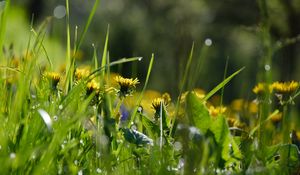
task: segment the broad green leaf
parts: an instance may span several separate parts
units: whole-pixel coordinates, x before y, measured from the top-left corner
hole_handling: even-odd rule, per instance
[[[199,129],[203,132],[205,133],[209,128],[211,123],[211,118],[207,109],[205,106],[194,93],[190,92],[187,94],[186,101],[186,107],[187,115],[190,125],[196,126]]]
[[[226,121],[224,117],[220,115],[216,117],[213,121],[211,125],[210,129],[214,134],[215,139],[218,144],[223,143],[225,140],[227,136],[228,138],[229,133],[229,129]]]
[[[237,164],[239,163],[238,160],[241,159],[242,155],[240,151],[238,146],[230,134],[229,128],[227,124],[226,119],[221,115],[220,115],[212,121],[210,128],[211,131],[214,135],[216,141],[218,145],[220,145],[222,148],[222,158],[226,161],[226,165],[228,165],[228,166],[233,163]]]

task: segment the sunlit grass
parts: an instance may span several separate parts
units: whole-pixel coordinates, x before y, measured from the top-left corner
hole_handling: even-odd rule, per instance
[[[298,113],[293,113],[294,100],[300,95],[299,82],[274,82],[270,79],[272,71],[266,70],[259,72],[264,78],[253,89],[253,100],[237,99],[230,104],[223,104],[223,90],[233,78],[239,79],[239,75],[246,67],[229,73],[225,67],[224,80],[207,92],[195,86],[200,70],[192,70],[194,68],[200,69],[202,60],[209,51],[206,46],[202,46],[200,60],[193,59],[194,47],[193,43],[180,83],[179,81],[179,94],[171,99],[170,94],[147,89],[152,69],[156,62],[154,53],[147,58],[135,57],[110,61],[109,52],[109,27],[108,27],[100,61],[94,45],[94,54],[90,61],[82,65],[75,59],[100,1],[96,0],[79,40],[75,39],[74,48],[71,48],[71,39],[69,17],[69,1],[66,0],[67,18],[66,29],[67,37],[65,61],[61,63],[62,71],[57,68],[58,63],[53,64],[53,58],[47,54],[48,49],[44,42],[48,21],[43,22],[37,30],[31,26],[28,43],[24,54],[12,49],[13,55],[0,53],[0,156],[0,174],[162,174],[298,174],[299,168],[300,127],[296,125]],[[138,63],[142,61],[149,62],[146,77],[124,77],[110,71],[110,67],[130,62]],[[268,31],[263,31],[262,40],[266,42],[265,64],[271,64]],[[10,44],[4,42],[5,25],[0,26],[0,46]],[[1,17],[1,24],[8,23],[5,9]],[[221,100],[215,101],[211,98],[218,96],[221,90]]]

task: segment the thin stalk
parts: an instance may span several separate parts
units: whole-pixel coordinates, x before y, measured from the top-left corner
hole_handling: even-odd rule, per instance
[[[163,115],[162,117],[163,104],[164,103],[160,102],[160,151],[162,151],[163,139]]]
[[[66,30],[67,36],[66,59],[66,76],[65,93],[67,94],[69,90],[69,88],[71,81],[71,75],[70,71],[71,67],[71,50],[70,27],[70,21],[69,4],[69,0],[66,0]]]
[[[154,55],[153,53],[149,64],[146,78],[144,86],[140,95],[136,104],[136,106],[133,111],[131,116],[130,121],[128,124],[128,127],[130,127],[130,125],[135,119],[135,115],[136,117],[137,110],[140,104],[145,91],[148,84],[148,83],[150,76],[154,60]]]
[[[171,120],[170,134],[168,135],[172,135],[173,128],[175,124],[177,116],[178,116],[179,108],[179,107],[181,96],[183,92],[186,82],[190,68],[191,63],[192,61],[194,49],[194,44],[193,42],[192,46],[187,63],[185,69],[184,75],[182,80],[180,84],[179,91],[179,95],[177,99],[175,111],[175,115],[173,119],[174,120]]]
[[[258,78],[261,81],[269,83],[272,81],[272,59],[273,51],[272,40],[270,32],[270,22],[269,15],[268,11],[267,4],[266,0],[258,0],[258,3],[261,15],[261,23],[260,34],[263,48],[263,52],[262,61],[260,66],[261,68],[260,70],[262,71]]]
[[[120,108],[124,100],[124,98],[122,97],[120,98],[119,99],[119,100],[115,108],[113,115],[114,116],[116,121],[119,121],[121,119],[116,117],[120,116],[118,114],[120,110]]]
[[[226,79],[228,67],[228,62],[229,58],[227,58],[226,61],[224,73],[223,77],[223,81]],[[225,86],[223,86],[221,90],[221,94],[220,105],[222,108],[223,102],[224,90]]]
[[[149,64],[146,78],[144,86],[140,95],[136,104],[137,104],[132,113],[130,119],[130,121],[127,126],[129,128],[131,124],[135,119],[135,118],[137,111],[139,105],[141,101],[145,91],[148,84],[148,83],[150,76],[154,60],[154,55],[153,53]],[[119,144],[117,150],[115,151],[115,155],[117,158],[123,146],[123,143],[125,142],[123,142]]]
[[[282,140],[283,144],[288,144],[290,139],[289,137],[290,133],[289,128],[290,130],[290,121],[289,108],[288,104],[284,104],[283,107],[282,118],[283,116],[282,127]],[[284,171],[282,172],[288,172],[289,153],[289,148],[288,150],[284,149],[281,153],[280,158],[281,156],[281,164]]]

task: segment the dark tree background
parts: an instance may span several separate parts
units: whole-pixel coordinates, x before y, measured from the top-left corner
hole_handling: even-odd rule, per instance
[[[128,64],[115,69],[127,77],[137,73],[138,77],[143,81],[147,68],[147,64],[152,53],[155,53],[155,63],[149,87],[161,91],[167,91],[174,95],[178,92],[178,85],[193,42],[195,43],[195,59],[199,58],[200,51],[206,39],[211,39],[212,43],[204,59],[201,74],[197,82],[197,87],[209,90],[222,81],[226,59],[229,60],[228,74],[244,66],[245,71],[230,83],[230,87],[225,89],[225,101],[240,97],[247,98],[252,97],[251,90],[256,82],[256,74],[259,70],[258,63],[262,57],[262,42],[259,32],[262,21],[262,16],[257,1],[249,0],[228,0],[224,1],[212,0],[146,0],[142,1],[138,0],[102,0],[82,48],[87,61],[91,59],[92,50],[91,43],[95,43],[101,55],[107,26],[110,25],[109,51],[111,59],[116,59],[124,57],[141,56],[146,59],[141,63]],[[300,80],[300,74],[298,69],[300,53],[299,45],[300,23],[300,0],[273,0],[266,1],[267,5],[268,22],[270,23],[270,31],[271,41],[275,46],[278,42],[290,43],[275,52],[272,58],[273,64],[271,68],[274,80]],[[65,1],[49,0],[31,0],[19,1],[14,2],[18,5],[27,7],[28,21],[30,21],[30,16],[34,13],[36,24],[53,14],[53,9],[58,5],[64,5]],[[94,1],[70,0],[71,26],[77,25],[81,31]],[[53,20],[51,34],[65,42],[64,20]]]

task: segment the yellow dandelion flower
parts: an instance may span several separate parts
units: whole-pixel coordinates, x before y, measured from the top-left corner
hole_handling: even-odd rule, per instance
[[[164,100],[165,105],[167,105],[171,102],[171,98],[169,93],[164,93],[162,96],[163,102]]]
[[[295,91],[299,88],[299,83],[294,81],[290,81],[292,82],[274,82],[272,85],[273,88],[276,92],[281,93],[291,93]]]
[[[235,99],[237,100],[233,100],[231,104],[231,109],[235,111],[242,111],[244,108],[245,101],[242,99]]]
[[[86,86],[87,94],[89,95],[94,92],[98,92],[100,88],[99,86],[99,82],[98,84],[95,80],[91,80],[93,81],[88,82]]]
[[[94,80],[91,80],[91,81],[87,83],[86,88],[86,95],[88,96],[92,94],[93,92],[95,96],[93,98],[91,102],[92,105],[97,104],[99,103],[100,99],[100,90],[99,83]]]
[[[227,108],[222,106],[214,107],[215,106],[210,106],[209,108],[209,112],[211,116],[215,116],[214,117],[224,113],[226,112]]]
[[[89,76],[90,72],[89,68],[76,68],[75,72],[74,76],[75,74],[75,78],[76,80],[80,80]]]
[[[265,83],[258,83],[253,89],[252,91],[256,94],[259,95],[261,95],[265,93],[271,93],[273,89],[273,87]]]
[[[43,77],[50,81],[51,87],[51,88],[55,90],[56,89],[59,82],[61,78],[60,74],[55,72],[48,72],[44,73]]]
[[[280,112],[276,114],[272,116],[271,116],[270,120],[274,123],[277,123],[281,121],[282,119],[282,113]]]
[[[116,75],[115,80],[118,83],[119,87],[118,94],[119,92],[119,97],[124,97],[132,94],[137,84],[139,84],[139,81],[136,77],[135,79],[131,78],[125,78],[121,76],[117,76]]]
[[[163,101],[163,99],[161,98],[155,98],[152,102],[152,106],[155,111],[159,111],[160,109],[161,104]]]
[[[258,111],[258,104],[255,102],[250,102],[248,105],[248,111],[253,114],[257,113]]]

